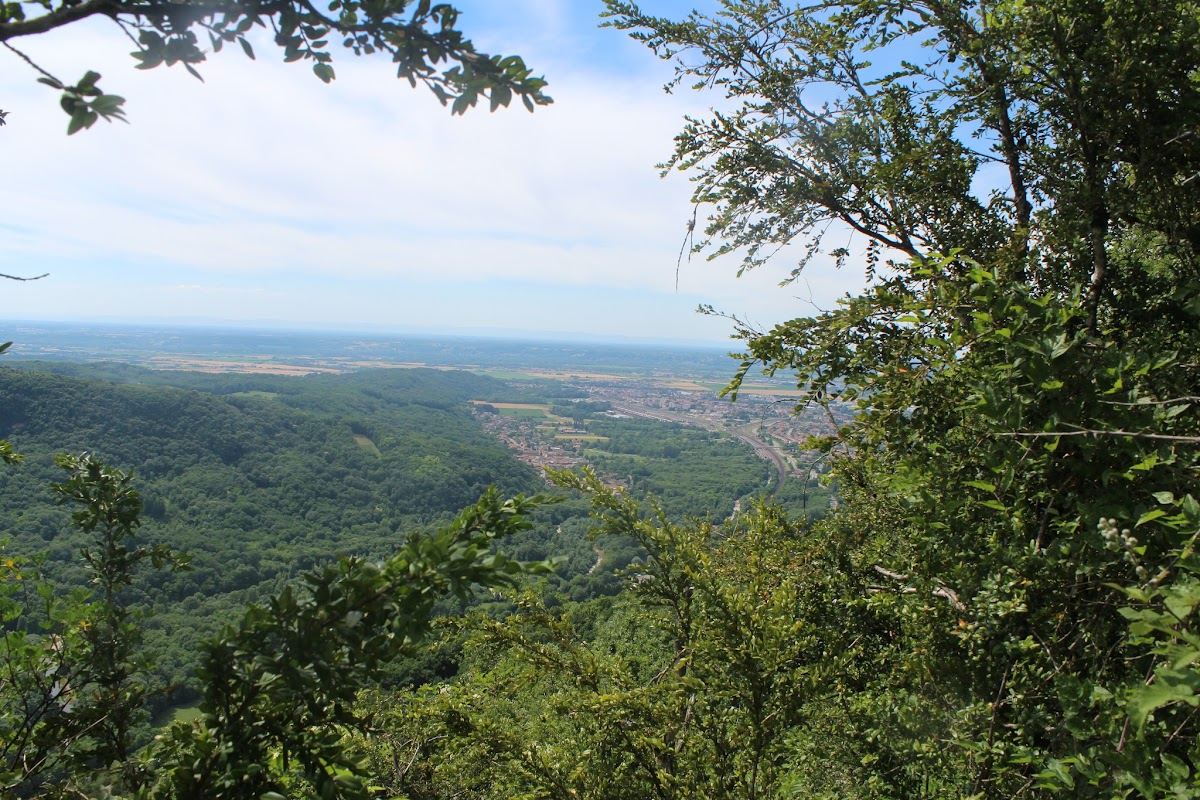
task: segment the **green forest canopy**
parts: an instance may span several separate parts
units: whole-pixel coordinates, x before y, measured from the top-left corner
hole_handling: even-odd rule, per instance
[[[114,464],[135,465],[145,536],[189,555],[192,570],[156,576],[136,588],[134,605],[157,610],[145,626],[167,683],[189,683],[188,691],[155,699],[156,706],[176,705],[194,692],[197,644],[235,616],[246,602],[278,592],[290,578],[341,553],[380,558],[391,552],[406,532],[448,519],[493,484],[506,492],[535,492],[544,485],[536,472],[479,427],[468,411],[469,397],[521,397],[523,391],[565,391],[551,384],[527,389],[466,372],[410,369],[366,370],[351,374],[296,377],[156,371],[127,365],[14,362],[0,373],[0,434],[18,441],[25,461],[20,469],[0,472],[0,538],[9,538],[11,551],[27,556],[45,552],[47,575],[63,587],[87,582],[77,554],[86,536],[68,533],[68,512],[57,505],[48,485],[57,478],[56,453],[87,451]],[[608,475],[624,477],[630,474],[680,512],[727,514],[739,498],[763,491],[766,466],[743,444],[668,424],[625,420],[606,423],[627,440],[649,447],[633,466],[597,451],[592,459]],[[554,589],[577,600],[617,591],[616,572],[638,554],[635,547],[617,542],[601,543],[602,560],[585,538],[586,508],[577,502],[554,505],[535,515],[534,526],[508,545],[511,552],[530,561],[557,555],[565,561],[549,581]],[[691,475],[691,485],[680,484],[679,473]]]

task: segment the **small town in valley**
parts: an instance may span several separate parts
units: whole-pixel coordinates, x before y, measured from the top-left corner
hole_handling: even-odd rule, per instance
[[[810,402],[794,390],[762,388],[742,392],[735,403],[709,387],[691,386],[684,388],[646,381],[596,380],[586,384],[587,396],[555,405],[553,412],[550,404],[473,401],[474,412],[484,428],[517,453],[519,459],[537,468],[561,469],[587,464],[587,445],[603,438],[589,430],[588,421],[597,418],[643,418],[703,428],[736,438],[751,446],[759,457],[771,463],[778,485],[790,478],[808,479],[814,471],[821,471],[819,454],[811,440],[832,435],[853,417],[853,409],[843,401]],[[575,405],[588,411],[568,416],[563,413],[565,406]]]

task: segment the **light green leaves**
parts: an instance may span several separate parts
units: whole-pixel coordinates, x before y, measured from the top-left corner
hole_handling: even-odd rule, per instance
[[[1160,669],[1155,671],[1153,683],[1134,692],[1127,706],[1129,716],[1139,730],[1145,725],[1153,712],[1170,704],[1182,702],[1193,708],[1200,704],[1200,674],[1193,670]]]

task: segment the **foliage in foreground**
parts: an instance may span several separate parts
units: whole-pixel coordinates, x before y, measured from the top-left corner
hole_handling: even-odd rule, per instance
[[[371,744],[375,769],[387,791],[407,798],[433,798],[453,793],[474,798],[529,797],[716,798],[773,796],[794,784],[791,768],[804,759],[794,740],[800,728],[812,728],[817,700],[831,694],[823,679],[851,648],[871,649],[850,641],[856,629],[846,621],[859,613],[839,606],[837,598],[862,587],[861,570],[843,570],[842,553],[804,525],[789,521],[777,508],[759,505],[720,526],[704,522],[673,523],[655,505],[644,506],[594,479],[562,473],[557,482],[589,493],[604,533],[628,535],[645,547],[647,561],[630,568],[631,588],[622,598],[598,600],[553,614],[531,593],[518,598],[518,613],[499,621],[478,614],[460,625],[471,632],[464,672],[455,684],[367,702],[384,734]]]
[[[136,787],[141,777],[132,758],[135,727],[146,717],[145,700],[153,690],[152,667],[141,645],[143,615],[127,606],[125,593],[145,560],[156,568],[187,569],[187,559],[162,546],[132,545],[143,507],[128,475],[86,455],[59,457],[58,464],[69,476],[53,488],[62,501],[82,506],[72,514],[72,523],[90,537],[80,551],[92,589],[77,587],[64,595],[44,578],[38,561],[10,555],[0,547],[0,619],[4,623],[0,667],[0,784],[5,792],[25,794],[44,783],[71,783],[90,768],[113,766],[114,781]]]
[[[196,66],[207,60],[206,44],[216,54],[227,44],[237,44],[248,59],[256,56],[248,35],[255,28],[269,29],[286,62],[308,61],[318,79],[329,84],[335,77],[329,42],[339,42],[356,56],[379,54],[390,58],[399,78],[428,87],[443,105],[450,104],[454,114],[462,114],[486,96],[493,112],[518,96],[529,111],[552,100],[542,91],[547,82],[533,75],[519,56],[494,56],[479,52],[457,27],[459,12],[449,4],[404,0],[334,0],[324,10],[304,1],[243,4],[232,2],[179,2],[164,0],[137,3],[114,0],[87,3],[21,0],[0,4],[0,42],[42,75],[36,80],[60,92],[60,105],[69,116],[68,135],[90,127],[100,119],[125,121],[124,98],[104,92],[97,85],[102,75],[90,69],[76,84],[67,84],[15,48],[13,42],[22,37],[40,35],[96,15],[109,19],[138,47],[132,54],[140,70],[180,64],[200,80]]]
[[[349,558],[305,576],[300,587],[287,589],[263,607],[251,607],[239,625],[207,648],[203,675],[207,681],[199,720],[176,724],[149,754],[160,777],[150,793],[155,798],[257,797],[308,789],[320,797],[369,797],[363,760],[343,741],[346,734],[362,729],[352,702],[389,661],[414,644],[427,630],[435,601],[445,593],[465,596],[473,586],[506,586],[523,573],[547,571],[547,563],[519,563],[491,550],[494,541],[528,527],[524,516],[544,499],[519,497],[503,500],[491,490],[450,525],[431,535],[414,536],[400,551],[380,564]]]
[[[37,576],[36,565],[13,557],[0,564],[0,608],[5,626],[0,668],[0,724],[4,733],[1,770],[6,792],[29,796],[118,792],[157,798],[258,798],[282,793],[351,798],[369,796],[364,761],[344,738],[362,727],[353,702],[389,661],[412,648],[428,628],[434,604],[444,594],[464,595],[474,586],[511,586],[518,575],[545,572],[549,564],[516,562],[492,551],[495,540],[529,527],[524,515],[545,501],[540,497],[502,500],[493,489],[436,534],[414,535],[395,555],[380,563],[351,558],[309,573],[263,606],[251,606],[238,626],[230,627],[206,647],[202,677],[206,685],[198,719],[178,723],[135,756],[129,734],[146,694],[147,662],[139,647],[141,627],[120,600],[120,591],[132,583],[138,563],[149,558],[157,566],[180,561],[161,546],[128,547],[142,506],[126,475],[86,457],[61,459],[71,478],[57,488],[65,499],[82,504],[74,523],[96,535],[96,546],[83,551],[97,590],[61,597]]]
[[[1150,576],[1145,546],[1104,519],[1093,554],[1058,537],[1053,551],[1029,546],[1007,553],[996,544],[976,557],[993,567],[978,590],[962,582],[974,566],[957,552],[957,574],[925,577],[910,560],[908,573],[897,572],[899,537],[865,533],[862,524],[905,523],[904,505],[851,496],[839,515],[810,527],[763,505],[719,526],[704,522],[677,523],[589,477],[558,475],[558,481],[590,494],[604,534],[628,534],[644,546],[648,560],[631,568],[628,593],[552,612],[534,594],[519,597],[517,613],[498,621],[479,614],[454,628],[468,630],[467,657],[456,683],[363,700],[378,732],[365,744],[379,783],[398,796],[638,798],[866,797],[1195,796],[1192,768],[1200,643],[1191,620],[1200,592],[1191,545]],[[1150,516],[1168,542],[1174,530],[1194,539],[1200,516],[1195,500],[1184,500],[1174,513]],[[1127,589],[1091,575],[1125,580]]]
[[[862,636],[882,635],[888,652],[858,689],[836,669],[828,680],[850,688],[837,704],[856,711],[867,747],[836,747],[830,758],[850,766],[850,790],[822,789],[814,765],[795,773],[819,781],[804,791],[883,797],[1012,797],[1059,791],[1078,796],[1190,795],[1198,791],[1194,607],[1200,458],[1200,180],[1200,7],[1192,0],[1095,0],[902,2],[725,2],[717,13],[673,21],[646,15],[635,4],[608,0],[612,22],[677,64],[677,82],[719,88],[727,95],[721,112],[687,121],[670,163],[696,180],[695,200],[714,208],[706,230],[717,254],[739,251],[746,269],[760,267],[784,244],[805,248],[792,278],[813,258],[856,259],[860,247],[873,283],[829,311],[762,330],[739,324],[747,353],[730,391],[753,369],[791,372],[815,404],[834,396],[858,404],[858,418],[827,443],[843,495],[825,534],[851,547],[877,575],[865,591],[841,598],[870,612]],[[852,245],[829,246],[844,234]]]

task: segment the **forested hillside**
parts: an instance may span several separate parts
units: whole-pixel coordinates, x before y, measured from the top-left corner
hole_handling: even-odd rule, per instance
[[[241,610],[248,600],[279,590],[287,579],[342,554],[381,557],[393,551],[410,530],[443,522],[494,484],[506,493],[535,491],[543,481],[479,428],[465,410],[466,398],[498,390],[498,382],[467,373],[399,370],[334,378],[246,378],[173,374],[174,381],[197,389],[149,386],[61,376],[27,369],[0,369],[0,436],[10,440],[26,458],[20,467],[0,472],[0,535],[25,556],[48,552],[50,573],[65,587],[87,584],[78,552],[84,535],[70,533],[69,510],[58,506],[49,485],[60,478],[52,460],[58,452],[89,452],[113,464],[134,469],[144,504],[145,535],[190,555],[192,571],[160,576],[138,587],[142,603],[159,609],[152,639],[163,651],[162,668],[174,680],[184,679],[194,666],[199,641]],[[152,372],[123,368],[126,378],[153,379]],[[112,372],[113,367],[75,369]]]
[[[28,458],[23,468],[2,477],[11,485],[4,502],[12,504],[36,493],[52,474],[50,455],[87,450],[115,464],[136,465],[149,519],[154,520],[173,546],[190,549],[201,562],[215,546],[244,566],[238,576],[206,568],[223,586],[195,587],[203,590],[242,588],[279,572],[305,568],[317,554],[377,551],[395,530],[421,520],[444,516],[476,499],[490,483],[509,491],[527,490],[539,484],[534,471],[515,461],[501,445],[481,433],[465,410],[465,398],[495,388],[495,382],[465,373],[395,371],[336,379],[257,379],[232,386],[218,379],[209,381],[206,392],[62,377],[38,372],[9,369],[0,381],[0,429]],[[51,539],[58,529],[50,520],[7,518],[5,524]],[[268,555],[278,545],[290,550],[282,560]]]
[[[493,485],[506,494],[544,490],[543,477],[481,429],[468,410],[468,399],[542,400],[537,391],[570,395],[570,387],[548,385],[526,389],[462,371],[398,369],[300,377],[165,372],[114,363],[19,362],[0,371],[0,437],[11,441],[26,458],[20,467],[0,471],[0,538],[8,538],[10,553],[46,557],[46,573],[62,588],[87,585],[86,566],[78,554],[88,535],[70,527],[70,509],[61,506],[50,485],[61,478],[53,459],[61,452],[87,453],[133,472],[142,503],[143,537],[189,556],[190,571],[157,573],[134,586],[127,601],[155,613],[145,624],[163,682],[183,687],[154,701],[156,709],[176,706],[195,697],[199,644],[240,613],[245,604],[279,592],[292,578],[342,555],[384,558],[413,531],[443,523]],[[613,419],[604,430],[613,434],[593,460],[609,475],[632,479],[659,494],[676,513],[729,513],[737,499],[763,490],[766,467],[744,444],[673,424]],[[628,537],[610,536],[589,542],[587,504],[570,500],[539,510],[534,525],[507,543],[510,554],[528,560],[558,557],[559,569],[545,578],[553,596],[580,601],[620,591],[620,572],[643,553]],[[392,669],[395,680],[427,679],[427,669],[454,672],[455,649],[434,656],[435,666],[413,664]]]

